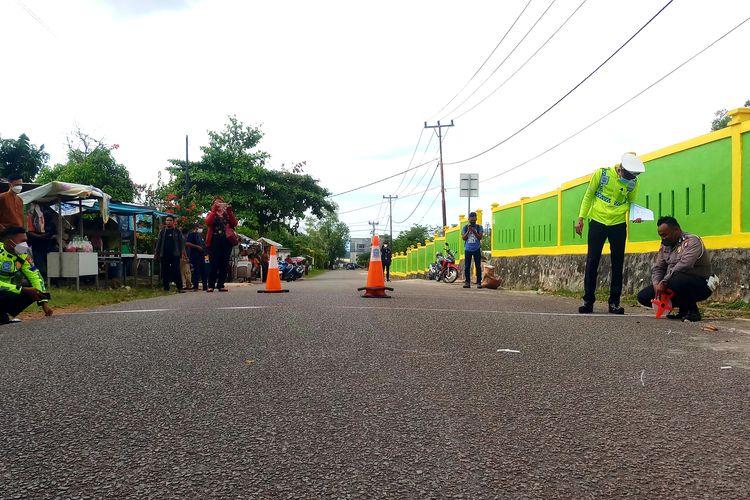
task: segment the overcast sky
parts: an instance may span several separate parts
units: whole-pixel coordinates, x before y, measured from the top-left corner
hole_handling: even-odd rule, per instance
[[[394,231],[418,223],[441,224],[439,190],[427,191],[420,205],[414,210],[435,168],[437,142],[422,125],[456,120],[443,142],[449,223],[466,211],[466,200],[458,197],[459,173],[478,173],[481,181],[530,159],[618,106],[750,16],[749,0],[674,0],[659,16],[590,79],[538,121],[490,153],[461,164],[449,165],[488,149],[520,129],[573,88],[651,18],[668,0],[608,0],[402,1],[356,2],[352,1],[106,0],[1,0],[0,5],[0,39],[3,49],[1,87],[0,136],[7,138],[27,133],[35,144],[45,143],[53,163],[64,161],[65,137],[75,126],[120,145],[115,157],[127,166],[136,182],[154,182],[169,158],[184,158],[184,135],[191,136],[190,159],[197,159],[207,131],[221,129],[230,113],[266,132],[261,147],[272,155],[271,167],[307,160],[307,171],[334,194],[407,169],[420,137],[412,165],[430,161],[426,167],[335,199],[354,236],[367,236],[367,220],[388,221],[381,196],[398,193],[402,198],[394,204]],[[511,172],[480,184],[480,197],[471,204],[489,211],[491,202],[505,203],[549,191],[563,182],[617,162],[624,151],[646,153],[708,132],[715,110],[740,107],[750,96],[750,66],[747,62],[750,21],[702,55],[612,115],[555,150]],[[580,7],[567,23],[519,72],[507,79]],[[507,32],[507,36],[474,79],[469,80]],[[470,111],[465,111],[499,87],[496,93]],[[450,106],[442,107],[469,82]]]

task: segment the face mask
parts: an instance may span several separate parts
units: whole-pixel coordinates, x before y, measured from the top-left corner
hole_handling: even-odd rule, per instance
[[[19,194],[22,192],[23,187],[20,185],[16,185],[11,188],[14,193]]]
[[[203,229],[198,229],[197,232],[198,234],[202,234],[203,233]]]
[[[636,179],[628,180],[622,177],[619,177],[619,181],[627,186],[630,190],[634,189],[636,183]]]
[[[17,255],[25,254],[29,254],[31,253],[31,249],[30,248],[26,242],[22,242],[15,245],[13,252]]]

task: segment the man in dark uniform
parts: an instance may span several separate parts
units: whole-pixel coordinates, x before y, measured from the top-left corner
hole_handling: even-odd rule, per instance
[[[383,243],[381,250],[381,258],[384,271],[386,277],[386,281],[390,282],[390,268],[392,260],[392,251],[387,241]]]
[[[683,231],[674,217],[666,216],[660,218],[657,222],[658,233],[662,242],[652,269],[652,284],[639,292],[638,300],[641,305],[651,307],[651,300],[668,290],[673,291],[672,305],[679,308],[679,313],[668,314],[668,318],[689,321],[701,321],[701,316],[696,303],[707,299],[716,287],[718,280],[712,273],[710,257],[702,241],[699,237]]]

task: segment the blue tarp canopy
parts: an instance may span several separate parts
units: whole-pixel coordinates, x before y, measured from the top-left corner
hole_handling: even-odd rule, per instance
[[[160,211],[154,207],[145,206],[136,204],[115,202],[110,201],[109,206],[109,213],[115,215],[129,215],[150,214],[154,214],[161,217],[167,216],[168,214]],[[99,211],[98,201],[88,210],[95,211]]]

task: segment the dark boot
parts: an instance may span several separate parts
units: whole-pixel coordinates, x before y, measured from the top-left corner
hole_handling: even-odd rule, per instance
[[[578,312],[581,314],[588,314],[593,313],[593,303],[589,302],[585,302],[578,308]]]
[[[614,314],[623,315],[624,313],[624,308],[622,307],[618,304],[614,303],[610,303],[608,306],[608,311],[610,314]]]

